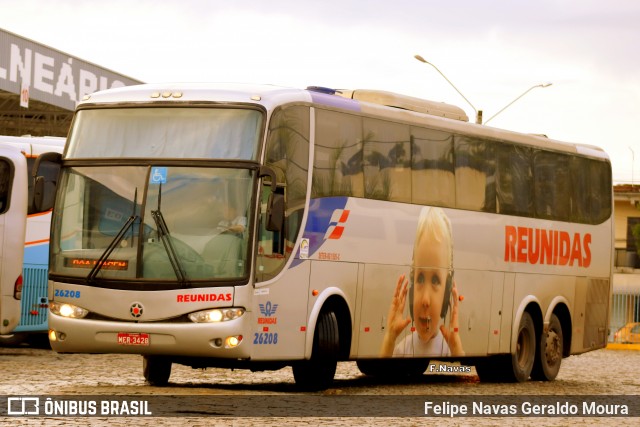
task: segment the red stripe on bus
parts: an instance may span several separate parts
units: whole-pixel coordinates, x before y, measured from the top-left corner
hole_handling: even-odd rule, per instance
[[[37,244],[49,242],[49,239],[40,239],[42,240],[38,240],[27,242],[25,242],[25,246]]]

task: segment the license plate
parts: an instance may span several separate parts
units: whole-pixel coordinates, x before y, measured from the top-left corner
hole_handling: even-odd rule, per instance
[[[118,333],[117,338],[117,343],[121,345],[140,346],[149,346],[149,334],[145,333]]]

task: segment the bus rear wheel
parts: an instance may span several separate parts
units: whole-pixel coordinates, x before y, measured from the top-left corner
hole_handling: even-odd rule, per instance
[[[311,391],[324,390],[332,385],[337,366],[337,360],[340,346],[339,337],[339,329],[336,314],[332,311],[322,311],[318,318],[314,334],[314,338],[311,359],[297,362],[292,366],[293,370],[294,379],[298,387],[307,391]]]
[[[172,362],[164,357],[158,356],[143,356],[143,374],[147,383],[152,386],[167,386],[171,372]]]
[[[549,325],[546,333],[542,333],[538,345],[538,350],[536,354],[536,358],[531,375],[532,379],[544,381],[551,381],[555,379],[559,371],[563,355],[563,335],[561,323],[556,315],[552,314]]]

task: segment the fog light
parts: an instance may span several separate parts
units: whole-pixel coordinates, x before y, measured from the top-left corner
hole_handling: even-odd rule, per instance
[[[60,332],[53,330],[49,330],[49,340],[52,342],[60,341],[64,341],[66,337],[66,333]]]
[[[225,348],[234,348],[238,346],[241,342],[243,337],[240,335],[236,336],[231,336],[226,338],[225,343]]]

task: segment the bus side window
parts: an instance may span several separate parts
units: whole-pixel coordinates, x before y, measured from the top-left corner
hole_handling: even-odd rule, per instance
[[[4,159],[0,159],[0,215],[6,212],[8,208],[9,204],[9,197],[12,179],[12,168],[10,162]]]
[[[276,109],[270,120],[266,146],[265,165],[274,171],[278,185],[276,192],[284,196],[284,221],[279,232],[268,231],[266,225],[266,209],[271,189],[269,183],[263,186],[261,197],[260,223],[258,230],[258,248],[256,272],[257,280],[268,280],[278,274],[292,255],[296,240],[300,232],[301,220],[306,200],[309,158],[310,110],[308,106],[296,105],[288,105]]]
[[[589,210],[590,214],[589,223],[594,224],[599,224],[606,220],[611,216],[612,210],[612,202],[611,198],[612,194],[611,188],[612,188],[610,164],[603,161],[589,160],[590,165],[589,170],[589,179],[590,205]]]
[[[323,197],[341,196],[364,197],[364,182],[363,131],[362,118],[354,115],[340,113],[321,109],[316,109],[316,138],[314,158],[314,171],[312,185],[312,198]]]
[[[496,144],[492,141],[484,140],[463,136],[454,136],[456,196],[456,207],[463,209],[490,212],[496,212],[496,191],[495,172],[496,168],[495,151]]]
[[[571,183],[569,177],[569,156],[564,154],[559,153],[539,151],[534,156],[535,202],[535,210],[538,218],[562,221],[570,221],[570,188]]]
[[[454,207],[456,198],[453,146],[453,133],[417,127],[411,127],[411,157],[412,165],[411,169],[412,179],[412,203],[450,207]]]
[[[592,160],[576,157],[569,158],[569,177],[571,185],[570,198],[571,220],[576,222],[585,223],[589,223],[592,221],[591,202],[591,167]]]
[[[531,163],[532,152],[530,148],[504,144],[498,146],[497,155],[497,175],[496,182],[497,204],[497,209],[499,213],[508,215],[533,216],[533,175]]]

